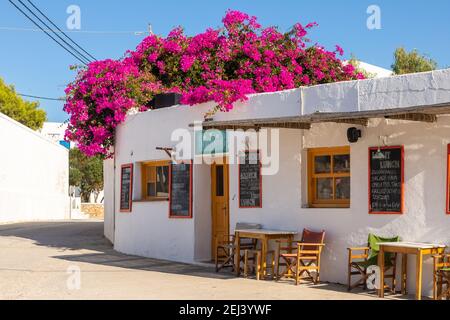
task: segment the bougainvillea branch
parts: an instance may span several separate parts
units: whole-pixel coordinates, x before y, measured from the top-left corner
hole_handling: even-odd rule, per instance
[[[363,78],[351,64],[344,65],[337,55],[343,55],[342,47],[336,46],[336,51],[329,51],[317,45],[308,46],[307,34],[309,29],[318,25],[314,22],[304,26],[298,23],[287,33],[282,33],[274,27],[263,28],[258,23],[256,18],[241,12],[229,10],[223,19],[223,29],[208,29],[203,33],[190,37],[186,36],[180,27],[174,29],[165,37],[150,35],[141,42],[134,51],[128,51],[122,60],[107,60],[90,63],[86,68],[80,70],[75,80],[66,88],[67,100],[64,110],[70,115],[70,122],[66,134],[66,138],[77,143],[80,149],[88,156],[101,155],[108,157],[112,156],[110,149],[114,142],[115,127],[125,120],[127,113],[131,110],[144,111],[151,107],[150,102],[156,93],[177,92],[182,94],[182,104],[193,105],[214,100],[218,110],[229,111],[237,101],[246,101],[248,93],[271,92],[304,86]]]

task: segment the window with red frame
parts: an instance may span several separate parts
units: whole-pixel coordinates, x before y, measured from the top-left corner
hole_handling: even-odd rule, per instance
[[[450,145],[449,143],[447,150],[447,182],[446,201],[446,213],[449,214],[450,214],[450,193],[449,195],[450,189]]]

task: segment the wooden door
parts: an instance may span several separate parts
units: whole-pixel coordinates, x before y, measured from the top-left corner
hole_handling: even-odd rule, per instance
[[[216,239],[222,239],[224,235],[229,235],[229,178],[228,165],[224,160],[220,163],[213,163],[211,166],[211,184],[212,216],[212,258],[215,259],[216,249]]]

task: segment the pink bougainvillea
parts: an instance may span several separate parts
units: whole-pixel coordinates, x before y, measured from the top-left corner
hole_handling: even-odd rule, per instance
[[[69,127],[66,133],[66,138],[76,142],[81,150],[89,156],[97,155],[112,156],[110,148],[114,143],[114,134],[116,126],[124,121],[127,113],[132,109],[142,111],[153,107],[149,104],[155,94],[169,92],[178,92],[182,94],[182,103],[192,105],[212,101],[216,103],[216,110],[227,111],[231,109],[236,101],[245,101],[249,93],[270,92],[302,86],[364,78],[350,64],[344,66],[338,55],[343,55],[342,47],[336,46],[336,51],[329,51],[317,45],[308,46],[307,34],[309,29],[318,25],[314,22],[304,26],[298,23],[287,33],[282,33],[274,27],[262,28],[256,18],[241,12],[229,10],[222,20],[224,27],[220,29],[208,29],[203,33],[190,37],[185,35],[182,28],[175,28],[165,37],[150,35],[143,40],[134,51],[128,51],[124,59],[118,60],[107,60],[90,63],[87,67],[79,71],[77,78],[66,88],[67,100],[64,110],[70,115]]]

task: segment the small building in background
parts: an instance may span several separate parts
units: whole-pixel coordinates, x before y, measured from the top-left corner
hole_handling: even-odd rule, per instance
[[[65,131],[66,131],[68,125],[67,123],[53,122],[45,122],[42,129],[41,128],[40,133],[55,142],[60,144],[68,149],[69,149],[75,146],[69,142],[64,140]]]
[[[368,73],[371,78],[380,78],[389,77],[394,75],[393,71],[382,67],[371,64],[361,61],[357,61],[357,67],[367,73]],[[348,64],[350,62],[345,60],[344,64]]]
[[[45,122],[42,129],[41,128],[40,133],[56,143],[58,143],[68,149],[75,148],[76,146],[75,144],[65,140],[64,138],[66,129],[67,129],[68,125],[66,122]],[[103,204],[104,193],[102,189],[99,193],[92,192],[87,203],[92,204]],[[75,196],[71,192],[70,194],[72,198],[77,198],[81,195]],[[81,202],[81,199],[73,199],[72,203],[75,201]],[[72,206],[72,210],[76,210],[76,208]]]
[[[68,149],[21,124],[0,112],[0,223],[8,222],[46,220],[65,219],[70,217]]]

